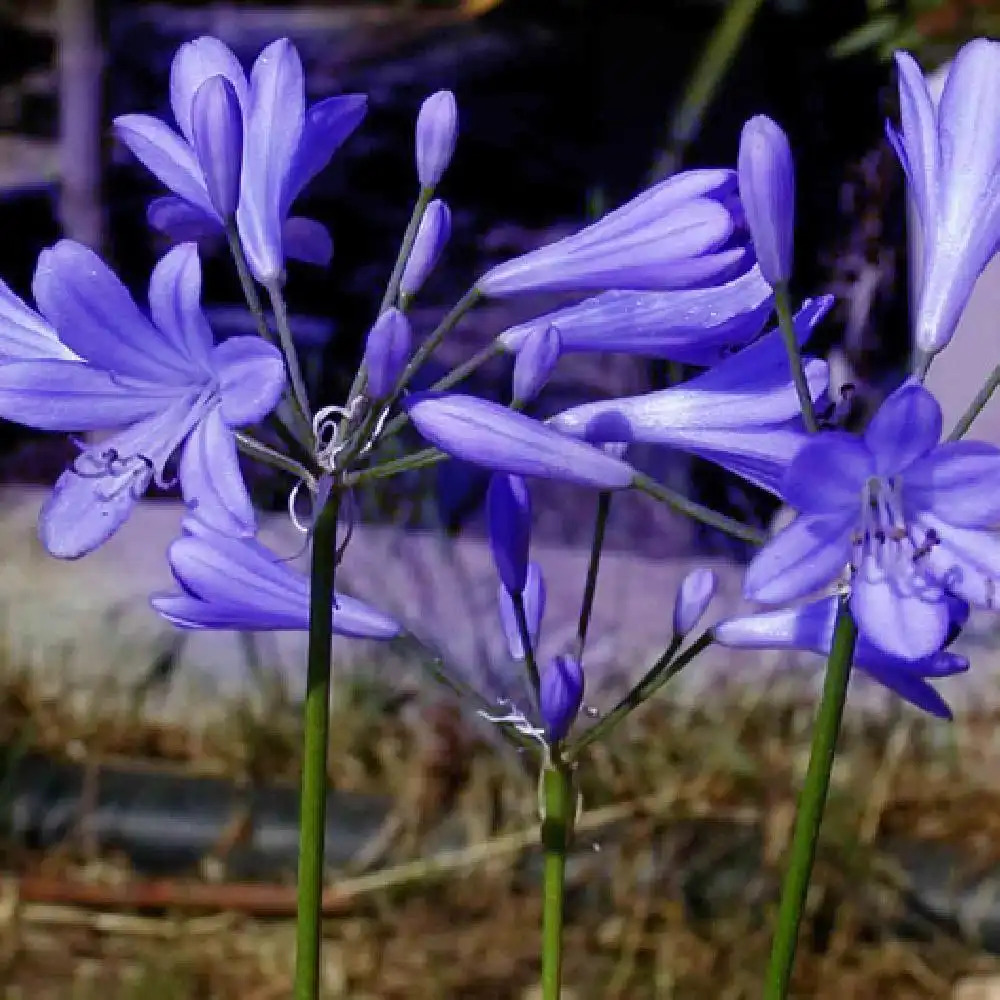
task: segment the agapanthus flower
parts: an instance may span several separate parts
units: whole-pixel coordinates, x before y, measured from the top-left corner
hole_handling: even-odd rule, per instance
[[[424,438],[451,456],[493,471],[522,476],[548,478],[606,489],[623,489],[632,483],[636,473],[629,465],[595,447],[561,433],[525,415],[481,398],[458,394],[427,393],[413,393],[404,404],[411,421]]]
[[[401,296],[408,299],[416,295],[430,274],[447,244],[451,234],[451,213],[446,203],[439,199],[434,199],[427,207],[420,221],[411,251],[405,265],[400,279],[399,290]]]
[[[939,106],[935,108],[926,82],[916,62],[906,53],[897,53],[901,123],[900,132],[887,123],[887,131],[905,171],[920,218],[923,248],[923,269],[914,332],[916,346],[925,353],[936,353],[950,341],[978,277],[1000,246],[1000,116],[997,112],[997,96],[1000,91],[1000,42],[977,38],[961,48],[952,63]]]
[[[723,281],[752,266],[752,255],[742,243],[742,212],[735,198],[735,176],[732,170],[691,170],[666,179],[575,234],[494,267],[476,283],[482,294],[493,297],[544,291],[665,290],[695,287]]]
[[[712,630],[715,640],[723,646],[748,649],[805,650],[825,656],[829,655],[834,635],[839,599],[834,595],[801,606],[731,618],[716,625]],[[951,718],[951,710],[929,682],[966,671],[970,664],[965,657],[939,649],[917,660],[896,657],[873,644],[862,634],[856,643],[853,660],[854,666],[913,705],[939,718]],[[949,625],[955,634],[968,617],[968,604],[952,597],[947,606]]]
[[[409,359],[412,346],[412,332],[409,322],[404,313],[394,307],[386,310],[375,322],[367,337],[364,358],[364,363],[367,374],[367,387],[369,395],[375,399],[381,399],[389,395]]]
[[[507,352],[518,352],[527,338],[554,325],[559,331],[562,352],[613,352],[665,359],[700,366],[713,365],[733,350],[744,346],[760,334],[773,310],[773,293],[756,265],[744,274],[718,286],[663,292],[610,291],[529,320],[503,332],[497,339]]]
[[[546,741],[551,744],[563,739],[567,735],[578,715],[583,701],[585,678],[579,659],[569,655],[560,655],[552,658],[540,672],[539,713],[543,722]]]
[[[553,416],[547,424],[566,434],[593,442],[615,441],[652,443],[669,446],[702,456],[777,494],[791,460],[808,438],[802,428],[798,398],[791,380],[787,357],[779,332],[775,330],[712,368],[681,385],[640,395],[582,404]],[[801,344],[833,304],[828,296],[806,302],[793,321]],[[805,360],[805,374],[814,401],[827,390],[829,375],[826,363],[817,359]]]
[[[520,592],[524,606],[528,635],[533,647],[537,645],[546,606],[546,590],[544,577],[538,563],[529,562],[526,569],[525,582]],[[498,610],[501,624],[511,658],[515,660],[524,660],[526,655],[518,623],[511,592],[501,579],[498,589]]]
[[[167,559],[181,591],[153,596],[152,607],[174,625],[185,628],[252,631],[307,630],[309,622],[309,578],[254,538],[234,538],[210,529],[193,517],[184,521],[185,534],[170,545]],[[337,592],[333,598],[333,632],[345,636],[374,639],[391,639],[401,634],[402,627],[390,617],[353,597]]]
[[[182,45],[173,59],[170,77],[170,100],[179,134],[158,118],[132,113],[114,119],[114,133],[174,195],[150,204],[149,223],[174,237],[189,240],[221,231],[234,212],[240,239],[255,277],[265,285],[278,279],[286,256],[324,265],[333,252],[328,231],[315,220],[289,216],[290,207],[308,182],[325,167],[336,150],[361,122],[366,110],[366,97],[352,94],[328,98],[306,110],[302,64],[295,47],[285,38],[265,47],[254,64],[249,80],[234,53],[220,39],[204,36]],[[232,192],[239,191],[234,206]]]
[[[673,612],[673,631],[676,637],[685,637],[695,628],[704,615],[716,592],[718,582],[716,574],[710,569],[699,567],[686,574],[676,594]]]
[[[458,111],[455,96],[451,91],[441,90],[430,96],[423,102],[418,115],[415,134],[415,150],[418,178],[423,189],[436,187],[450,163],[455,149],[458,133]]]
[[[740,196],[759,265],[764,278],[773,286],[787,282],[792,271],[794,224],[794,165],[787,136],[776,122],[764,115],[758,115],[746,122],[741,134],[737,168]]]
[[[519,405],[523,406],[536,398],[548,381],[558,362],[561,351],[561,334],[554,324],[534,331],[523,340],[517,352],[512,377],[512,398]]]
[[[943,417],[936,401],[917,381],[909,380],[886,399],[861,437],[843,432],[819,433],[801,448],[789,467],[781,494],[799,516],[756,555],[745,576],[745,594],[770,605],[794,600],[846,577],[850,588],[850,608],[862,638],[887,654],[918,661],[940,650],[948,633],[950,593],[981,607],[993,607],[995,582],[1000,576],[1000,539],[992,530],[1000,520],[1000,449],[980,442],[939,442]]]
[[[498,473],[491,477],[486,500],[488,534],[494,563],[503,586],[511,593],[520,594],[526,586],[531,527],[531,502],[527,485],[522,477]]]
[[[181,448],[179,472],[184,499],[210,525],[232,534],[252,534],[256,518],[240,472],[233,429],[258,422],[277,405],[285,384],[285,368],[279,351],[256,336],[236,336],[216,346],[200,304],[201,270],[195,245],[186,243],[169,252],[155,267],[149,285],[150,320],[142,314],[121,282],[90,249],[65,239],[41,254],[32,286],[40,314],[34,314],[5,289],[0,299],[0,357],[19,358],[0,365],[0,417],[43,430],[115,432],[98,443],[83,447],[77,459],[60,477],[39,518],[41,542],[54,556],[78,558],[104,542],[124,521],[150,484],[166,485],[165,464]]]

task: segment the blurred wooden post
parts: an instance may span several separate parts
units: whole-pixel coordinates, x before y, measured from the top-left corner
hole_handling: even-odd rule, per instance
[[[103,60],[98,24],[97,0],[57,0],[57,54],[59,97],[60,188],[58,213],[61,225],[66,236],[99,250],[103,239],[103,211],[101,197],[102,78]]]

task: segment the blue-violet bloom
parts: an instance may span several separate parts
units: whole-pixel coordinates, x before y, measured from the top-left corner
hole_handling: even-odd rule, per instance
[[[421,106],[416,123],[415,144],[417,171],[421,187],[432,188],[437,186],[450,163],[456,146],[458,131],[458,111],[455,96],[451,91],[442,90],[428,97]]]
[[[715,572],[706,568],[696,568],[685,575],[675,597],[673,613],[673,633],[681,639],[690,633],[700,621],[716,593],[718,581]]]
[[[364,363],[367,374],[367,388],[369,396],[374,399],[383,399],[390,394],[410,357],[412,342],[412,333],[408,318],[398,309],[393,307],[386,310],[377,320],[368,334],[364,356]]]
[[[731,618],[716,625],[712,630],[716,642],[724,646],[749,649],[786,649],[810,651],[825,656],[829,655],[834,635],[839,599],[834,595],[801,606]],[[916,660],[894,656],[877,647],[862,634],[855,645],[854,666],[920,709],[940,718],[951,718],[951,710],[928,681],[967,671],[969,664],[967,658],[948,652],[938,650]],[[968,616],[968,604],[952,598],[948,605],[952,631],[957,632]]]
[[[51,554],[73,559],[99,546],[118,529],[151,482],[165,486],[165,464],[180,447],[179,475],[184,499],[208,523],[231,534],[252,534],[256,518],[240,472],[233,429],[258,422],[277,405],[285,385],[284,361],[276,348],[255,336],[236,336],[216,346],[200,304],[201,268],[194,244],[182,244],[167,254],[155,267],[149,284],[150,321],[139,310],[126,289],[97,255],[83,245],[65,240],[41,253],[32,286],[41,316],[12,304],[9,291],[0,296],[0,357],[19,358],[0,365],[0,416],[35,428],[62,431],[114,431],[110,437],[86,447],[60,478],[41,512],[38,533]]]
[[[326,228],[314,220],[289,216],[290,207],[308,182],[320,172],[366,114],[366,98],[362,95],[331,96],[306,110],[302,65],[295,47],[285,38],[265,47],[254,64],[249,80],[234,53],[220,39],[204,36],[182,45],[173,59],[170,77],[170,101],[179,133],[157,118],[139,113],[115,118],[114,133],[174,195],[154,201],[149,208],[149,223],[174,237],[189,240],[221,232],[234,213],[239,236],[255,278],[266,285],[279,279],[286,256],[318,264],[328,264],[333,246]],[[239,187],[235,206],[233,192]]]
[[[492,555],[498,574],[504,587],[513,594],[521,594],[526,584],[531,528],[531,502],[527,485],[522,477],[498,473],[492,476],[487,492],[487,524]]]
[[[209,529],[194,518],[185,519],[185,534],[170,545],[167,557],[180,592],[156,595],[150,600],[155,610],[174,625],[191,629],[216,629],[248,631],[307,630],[309,621],[309,578],[253,538],[233,538]],[[332,609],[334,633],[346,636],[375,639],[391,639],[401,634],[401,626],[388,616],[353,597],[336,592]]]
[[[528,635],[533,649],[537,648],[546,602],[546,587],[541,569],[537,563],[528,563],[524,587],[520,593],[524,606]],[[516,660],[522,660],[526,658],[511,592],[502,581],[498,588],[498,605],[500,621],[511,657]]]
[[[886,129],[905,171],[920,219],[923,245],[923,272],[915,321],[914,337],[917,348],[929,355],[942,349],[950,340],[980,273],[1000,247],[1000,116],[997,112],[997,96],[1000,91],[1000,42],[977,38],[962,47],[952,63],[939,105],[936,109],[919,66],[908,53],[897,53],[901,126],[899,133],[888,123]]]
[[[584,695],[584,675],[580,662],[573,656],[561,655],[553,658],[540,673],[539,712],[543,723],[546,741],[550,744],[564,739],[578,716]]]
[[[791,273],[793,260],[794,210],[794,164],[787,136],[776,122],[764,115],[758,115],[746,122],[742,131],[738,155],[738,176],[740,197],[762,274],[772,286],[787,283]]]
[[[435,266],[451,235],[451,214],[447,204],[436,198],[428,206],[419,224],[412,248],[403,270],[399,286],[400,295],[407,299],[416,295]]]
[[[819,433],[804,445],[790,464],[781,494],[799,516],[763,548],[749,565],[745,579],[745,596],[771,605],[795,600],[844,577],[849,567],[850,607],[862,638],[891,656],[920,661],[941,648],[949,630],[949,592],[976,606],[993,607],[995,582],[1000,576],[1000,540],[992,529],[1000,522],[1000,449],[981,442],[939,442],[943,417],[936,401],[916,380],[909,380],[886,399],[861,437],[842,432]]]
[[[517,352],[512,377],[512,397],[514,402],[522,406],[534,400],[548,381],[559,359],[561,351],[561,333],[554,324],[532,331],[522,342]]]

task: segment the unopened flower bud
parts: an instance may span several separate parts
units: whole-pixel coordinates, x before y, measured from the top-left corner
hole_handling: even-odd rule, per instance
[[[686,574],[676,594],[673,612],[673,629],[676,636],[684,637],[694,629],[707,609],[716,592],[717,586],[717,577],[713,571],[703,568],[698,568]]]
[[[381,315],[371,329],[367,338],[364,359],[367,376],[368,395],[374,399],[380,399],[389,395],[409,359],[412,343],[412,335],[410,325],[404,314],[396,308],[390,308]]]
[[[436,199],[429,204],[420,222],[412,249],[406,262],[400,282],[399,289],[402,296],[409,298],[417,293],[434,267],[450,237],[451,231],[451,214],[449,208],[443,201]]]
[[[540,676],[539,707],[547,741],[552,743],[564,738],[572,726],[580,710],[584,691],[584,674],[579,661],[572,656],[562,655],[553,658]]]
[[[525,585],[521,594],[527,623],[528,636],[533,648],[536,647],[546,604],[546,590],[543,576],[539,565],[533,562],[528,564]],[[513,598],[507,588],[501,583],[498,589],[498,598],[500,619],[510,655],[515,660],[525,660],[525,651],[515,611]]]
[[[512,378],[512,393],[514,401],[522,406],[534,399],[541,391],[547,382],[558,361],[561,351],[561,338],[557,327],[550,325],[533,331],[525,338],[517,353]]]
[[[525,587],[530,543],[531,511],[530,495],[524,479],[519,476],[499,473],[492,476],[487,494],[487,520],[492,555],[501,581],[510,593],[521,593]]]
[[[235,90],[231,82],[220,74],[208,78],[196,91],[193,99],[191,119],[192,136],[195,153],[204,173],[205,181],[212,205],[224,221],[235,215],[239,198],[243,143],[243,123],[241,107]]]
[[[422,187],[435,187],[440,181],[452,158],[456,144],[458,131],[458,111],[455,96],[451,91],[442,90],[428,97],[422,104],[416,123],[416,160],[418,177]]]

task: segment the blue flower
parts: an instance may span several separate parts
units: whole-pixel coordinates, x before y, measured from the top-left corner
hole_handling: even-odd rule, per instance
[[[150,321],[140,312],[125,287],[94,253],[78,243],[62,241],[41,254],[32,285],[40,317],[4,290],[0,298],[0,357],[17,359],[0,364],[0,416],[35,428],[62,431],[113,430],[113,435],[84,449],[72,466],[63,473],[42,510],[39,525],[41,541],[53,555],[75,559],[103,543],[126,519],[151,482],[165,486],[165,464],[180,447],[179,474],[184,498],[208,524],[233,534],[252,534],[256,522],[239,467],[233,428],[256,423],[275,407],[285,386],[284,364],[278,350],[257,337],[238,336],[216,346],[200,305],[201,269],[195,246],[187,243],[169,252],[155,267],[149,284]]]
[[[686,574],[675,596],[672,622],[674,635],[680,639],[686,636],[697,626],[715,595],[718,584],[717,576],[712,570],[699,567]]]
[[[1000,42],[977,38],[962,47],[951,66],[939,107],[935,107],[918,65],[908,53],[896,53],[902,127],[898,133],[890,124],[886,129],[905,171],[920,219],[923,242],[923,272],[914,330],[916,346],[925,353],[937,352],[949,343],[978,277],[1000,246],[1000,116],[997,112],[997,95],[1000,90]]]
[[[553,658],[541,672],[539,698],[539,713],[544,724],[545,738],[549,744],[564,739],[578,716],[583,700],[585,678],[580,662],[574,656],[562,655]]]
[[[791,463],[782,491],[784,498],[800,515],[759,552],[746,571],[745,592],[748,597],[771,605],[791,601],[842,578],[849,567],[850,607],[862,638],[889,655],[910,660],[920,660],[941,649],[949,629],[949,592],[978,607],[994,607],[995,583],[1000,576],[1000,539],[992,530],[1000,520],[1000,450],[978,442],[939,443],[942,417],[937,401],[918,383],[911,379],[885,400],[862,437],[840,432],[820,433],[803,446]]]
[[[792,458],[808,439],[802,428],[798,398],[789,376],[787,356],[779,332],[773,331],[711,369],[677,386],[640,395],[583,404],[554,415],[547,424],[566,434],[593,442],[618,441],[669,445],[704,457],[773,492],[778,492]],[[800,342],[805,340],[833,302],[830,296],[807,302],[794,319]],[[829,372],[825,362],[809,358],[804,369],[814,399],[827,390]]]
[[[184,523],[185,534],[170,545],[167,558],[181,592],[155,595],[150,601],[155,610],[172,623],[183,628],[252,631],[307,630],[309,618],[309,578],[253,538],[233,538],[210,529],[193,517]],[[332,609],[334,633],[357,638],[390,639],[402,634],[401,626],[388,616],[345,594],[335,593]]]
[[[534,562],[529,562],[526,567],[525,582],[520,592],[522,597],[528,629],[528,635],[533,647],[537,647],[546,605],[546,586],[540,566]],[[511,593],[502,579],[498,588],[498,605],[500,620],[510,655],[514,660],[524,660],[526,656]]]
[[[455,94],[443,89],[430,96],[423,102],[417,118],[415,137],[415,149],[418,177],[422,188],[435,188],[452,160],[458,136],[458,112]]]
[[[712,631],[716,642],[724,646],[748,649],[789,649],[806,650],[825,656],[830,654],[838,607],[838,597],[832,596],[802,606],[732,618],[719,623]],[[922,710],[941,718],[951,718],[951,710],[928,681],[964,672],[969,668],[968,659],[952,653],[936,650],[916,660],[894,656],[875,646],[862,634],[856,645],[853,664],[872,678]],[[955,634],[968,617],[968,605],[952,597],[947,606],[950,628]]]
[[[527,485],[521,477],[503,474],[495,474],[491,478],[486,501],[488,530],[492,555],[499,576],[505,588],[512,593],[520,594],[526,586],[531,527],[531,503]]]
[[[177,238],[192,239],[219,232],[234,214],[239,235],[255,278],[267,285],[281,275],[285,255],[321,265],[329,262],[333,245],[325,228],[315,220],[288,216],[291,204],[364,118],[367,100],[362,94],[331,97],[306,110],[302,66],[297,51],[286,38],[266,47],[254,64],[249,81],[234,53],[220,40],[206,36],[182,45],[174,58],[170,78],[170,101],[180,135],[159,119],[138,113],[121,116],[114,120],[114,133],[174,195],[150,204],[149,223]]]

